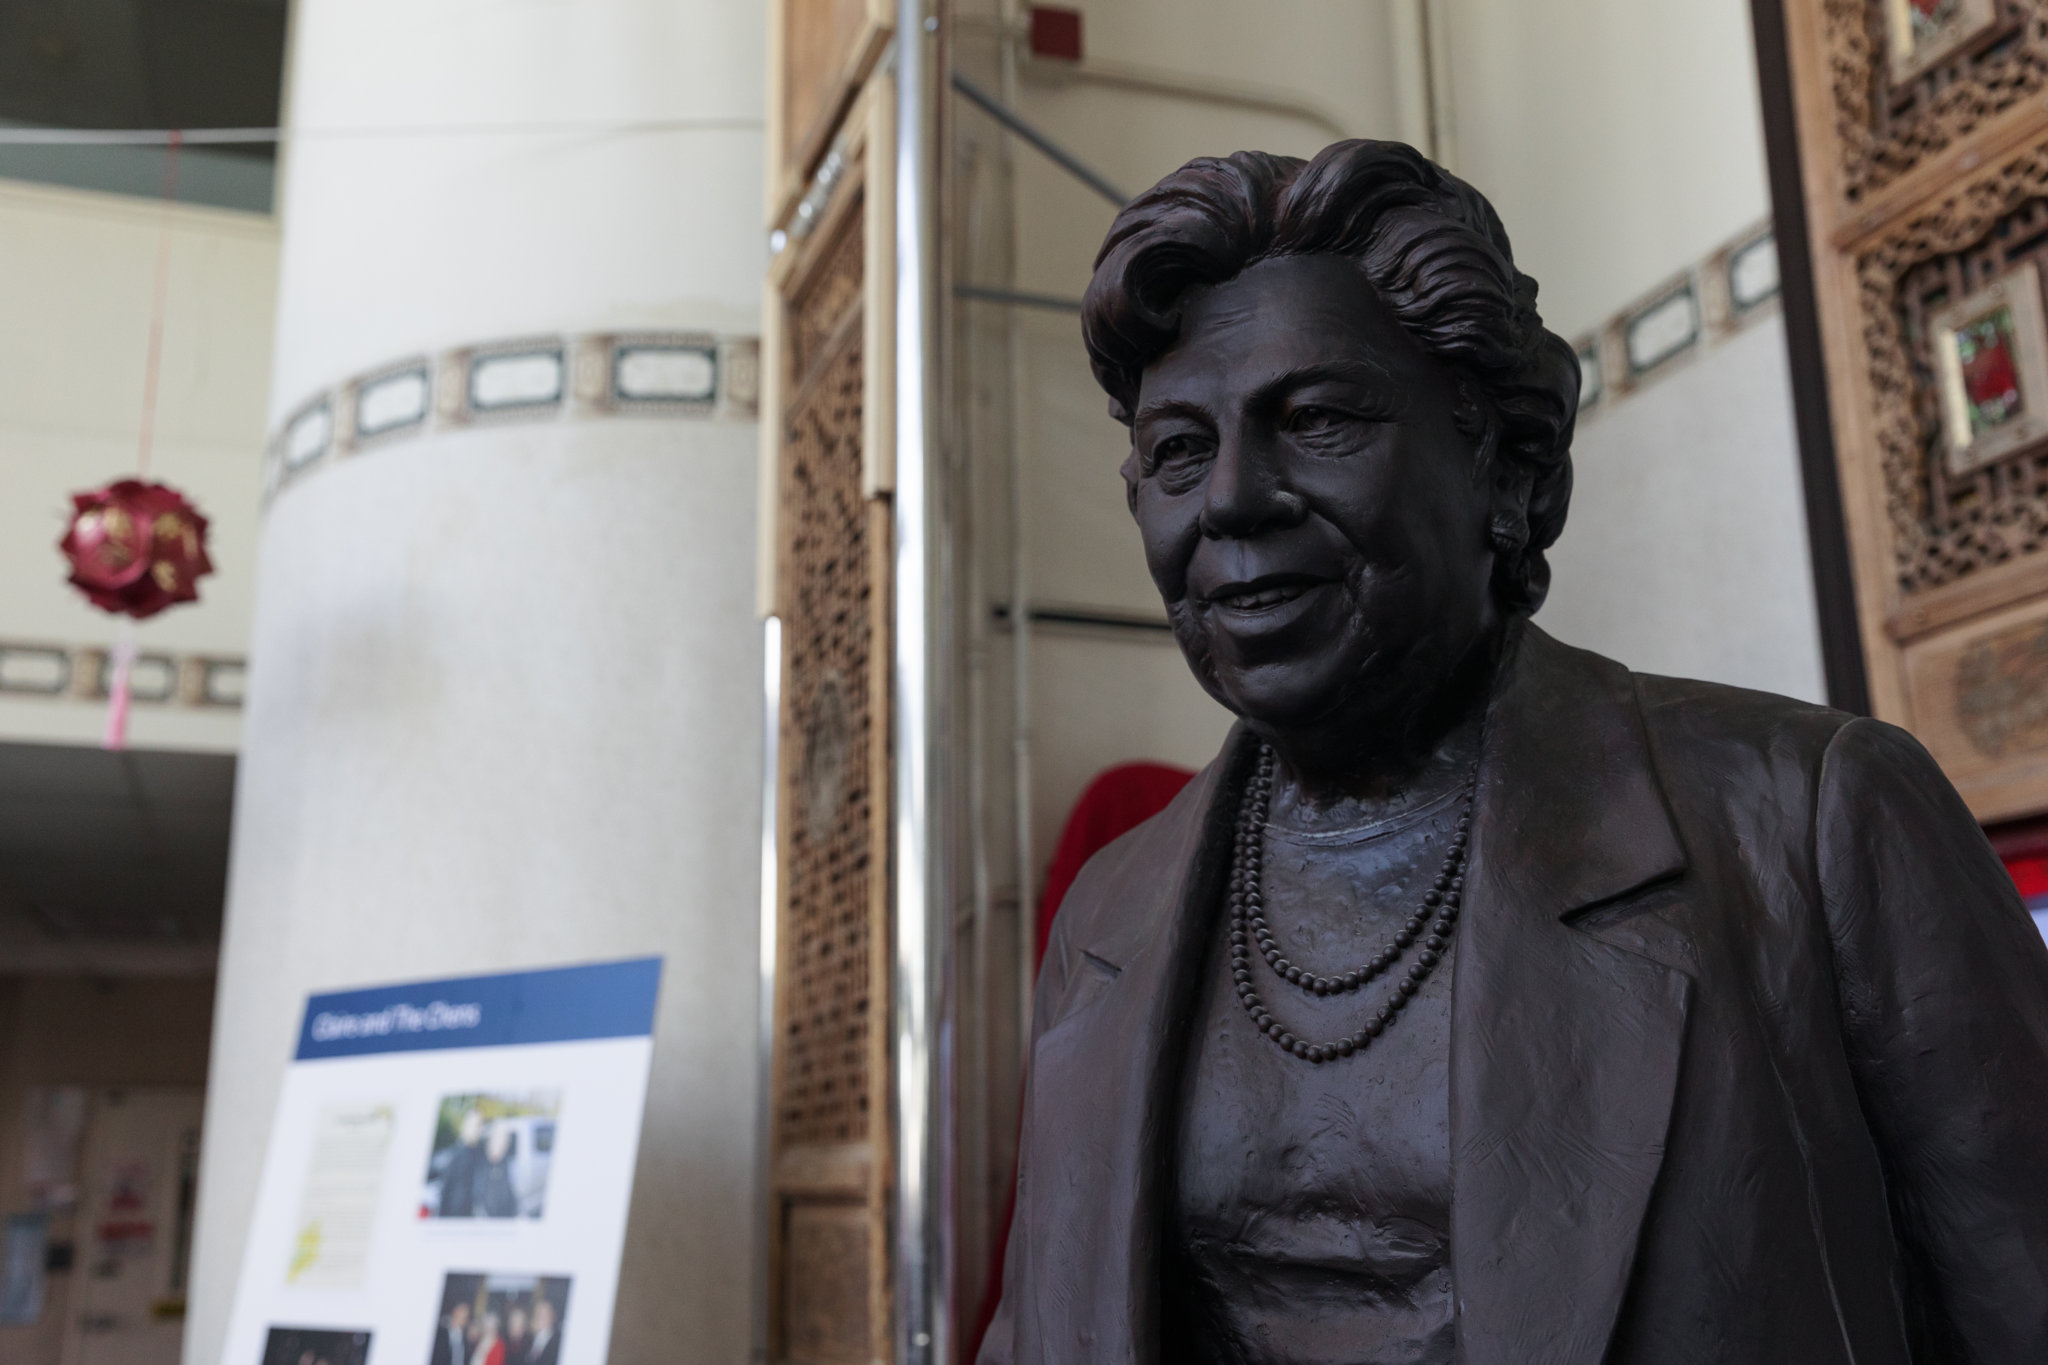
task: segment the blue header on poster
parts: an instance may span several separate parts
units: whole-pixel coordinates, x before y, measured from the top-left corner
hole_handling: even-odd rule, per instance
[[[662,960],[656,957],[610,963],[391,986],[315,995],[308,1000],[296,1057],[300,1061],[383,1053],[565,1042],[651,1035]]]

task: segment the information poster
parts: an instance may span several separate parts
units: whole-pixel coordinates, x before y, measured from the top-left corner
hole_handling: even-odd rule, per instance
[[[649,1067],[660,960],[642,960],[324,994],[310,998],[279,1104],[229,1328],[223,1365],[600,1365],[606,1355]]]

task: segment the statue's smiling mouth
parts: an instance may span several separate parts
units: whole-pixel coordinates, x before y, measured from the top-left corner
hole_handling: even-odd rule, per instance
[[[1266,574],[1250,581],[1226,583],[1207,594],[1205,600],[1208,605],[1239,613],[1251,613],[1270,610],[1294,601],[1313,590],[1328,584],[1330,579],[1297,573]]]

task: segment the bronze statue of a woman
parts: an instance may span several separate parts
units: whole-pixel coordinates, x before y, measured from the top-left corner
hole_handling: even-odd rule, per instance
[[[1037,996],[1018,1198],[1003,1295],[982,1365],[1421,1365],[1880,1365],[2048,1362],[2048,952],[1969,813],[1920,746],[1895,727],[1768,695],[1642,674],[1554,641],[1533,625],[1569,500],[1578,375],[1573,351],[1543,326],[1499,220],[1483,196],[1402,145],[1353,140],[1305,161],[1250,153],[1191,162],[1122,210],[1100,253],[1083,320],[1093,366],[1131,440],[1123,477],[1149,566],[1191,669],[1240,720],[1221,754],[1167,810],[1093,859],[1060,911]]]

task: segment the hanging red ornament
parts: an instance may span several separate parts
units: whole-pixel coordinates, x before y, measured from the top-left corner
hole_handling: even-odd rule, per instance
[[[69,581],[103,611],[145,619],[176,603],[198,600],[197,579],[213,570],[205,548],[208,520],[184,496],[168,485],[129,478],[87,492],[73,493],[74,515],[59,545],[73,568]]]

